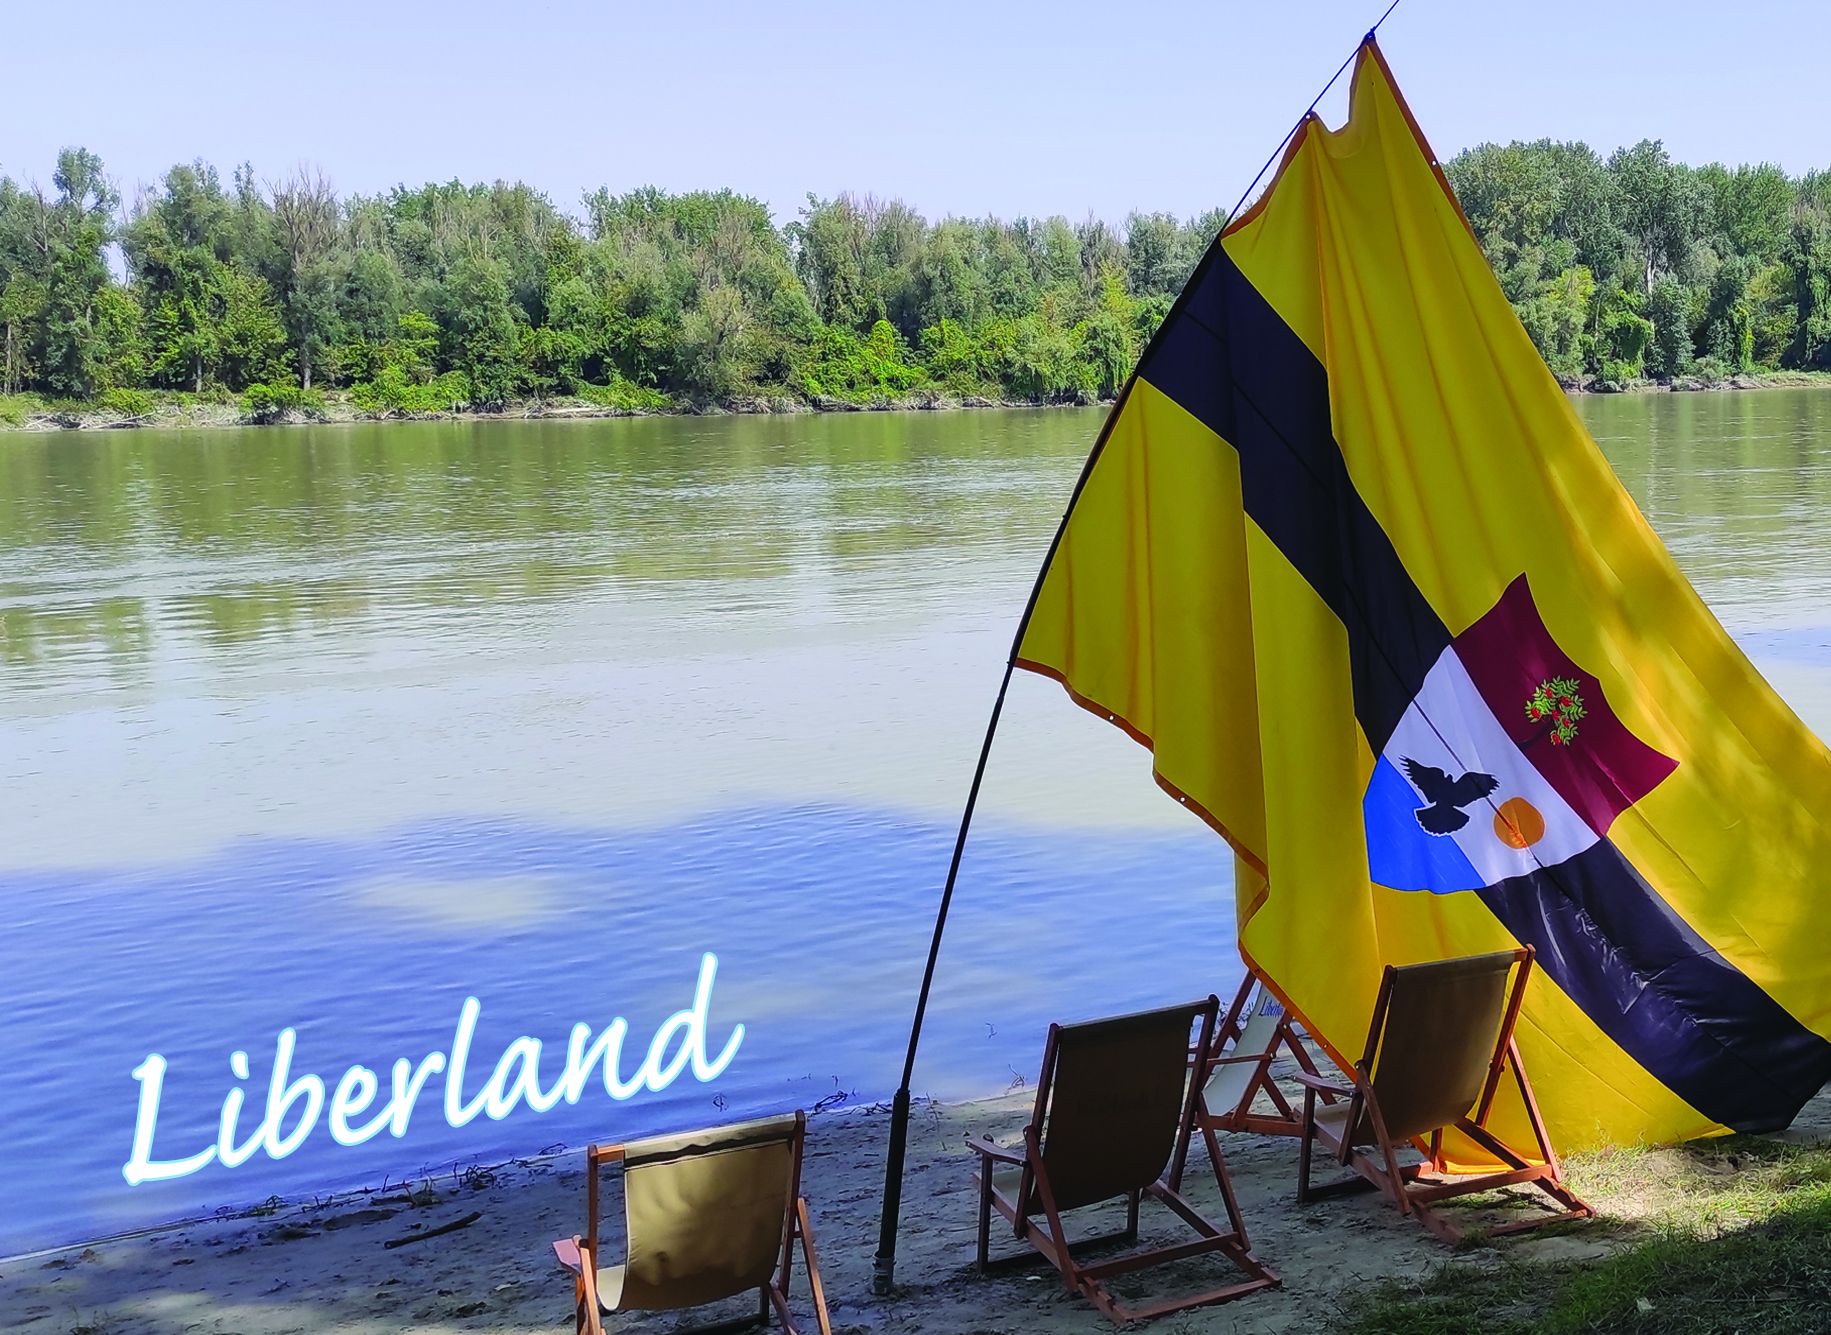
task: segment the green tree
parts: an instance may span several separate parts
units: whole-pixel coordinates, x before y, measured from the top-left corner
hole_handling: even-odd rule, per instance
[[[1655,377],[1667,378],[1683,374],[1690,369],[1694,357],[1689,304],[1685,287],[1669,276],[1657,283],[1647,301],[1646,314],[1653,327],[1652,340],[1645,363],[1647,371]]]
[[[1536,252],[1551,233],[1558,203],[1554,168],[1539,144],[1512,143],[1504,146],[1486,143],[1457,155],[1445,168],[1462,207],[1496,272],[1503,275],[1518,265],[1522,256]]]
[[[1759,273],[1758,260],[1751,254],[1738,254],[1718,265],[1707,291],[1697,347],[1732,371],[1745,372],[1753,366],[1755,316],[1753,287]]]
[[[489,258],[465,258],[456,262],[443,289],[439,321],[443,336],[445,362],[465,376],[474,406],[499,406],[515,393],[520,341],[504,268]]]
[[[219,313],[216,348],[221,379],[230,387],[238,390],[255,384],[278,383],[291,377],[289,338],[267,280],[232,263],[221,267],[211,296],[214,307]]]
[[[1099,303],[1081,328],[1082,351],[1089,368],[1087,383],[1093,396],[1103,399],[1115,397],[1135,366],[1138,354],[1135,336],[1133,304],[1125,291],[1124,279],[1116,267],[1110,267],[1102,273]]]
[[[973,263],[978,241],[970,225],[950,219],[935,227],[917,267],[918,304],[919,318],[925,328],[947,322],[969,326],[983,315],[990,305],[983,273]]]
[[[44,285],[26,273],[15,271],[7,275],[4,287],[0,287],[0,394],[18,394],[33,371],[30,353],[38,322],[45,304],[46,292]]]
[[[1445,168],[1469,222],[1509,296],[1518,303],[1528,302],[1543,284],[1580,265],[1603,283],[1613,279],[1621,263],[1625,238],[1615,218],[1615,187],[1601,161],[1587,145],[1543,140],[1532,143],[1484,144],[1457,155]]]
[[[1718,254],[1725,258],[1746,257],[1762,264],[1775,260],[1785,240],[1796,187],[1781,169],[1771,164],[1738,167],[1731,171],[1716,163],[1698,170],[1698,180],[1709,196],[1711,230]]]
[[[339,206],[334,192],[323,174],[300,170],[285,182],[272,188],[271,217],[279,254],[275,282],[283,322],[292,347],[302,389],[311,391],[314,370],[337,340],[339,329],[338,296],[344,281],[339,245]]]
[[[1176,221],[1171,215],[1161,213],[1147,214],[1134,213],[1128,217],[1125,243],[1128,286],[1133,296],[1142,297],[1172,294],[1175,289],[1178,269],[1176,254]]]
[[[404,299],[400,271],[390,255],[383,249],[357,248],[342,275],[343,286],[337,300],[337,329],[342,341],[332,355],[338,375],[352,381],[369,380],[380,370],[383,346],[395,335],[402,312]]]
[[[549,284],[547,296],[547,321],[541,328],[529,330],[527,360],[536,382],[543,388],[571,395],[594,375],[607,379],[607,356],[611,340],[602,304],[583,277],[567,276]]]
[[[1125,272],[1127,265],[1127,256],[1124,242],[1107,223],[1091,215],[1075,229],[1080,246],[1082,270],[1085,284],[1091,286],[1106,269],[1115,267]]]
[[[1818,203],[1806,203],[1795,209],[1780,261],[1791,277],[1795,316],[1794,333],[1787,362],[1801,369],[1831,369],[1831,213]]]
[[[1593,340],[1587,332],[1597,290],[1595,280],[1588,267],[1578,265],[1564,271],[1527,304],[1521,313],[1523,322],[1553,374],[1566,383],[1580,382],[1594,355]]]
[[[1081,341],[1074,330],[1065,329],[1037,312],[1012,321],[1013,334],[1002,358],[1002,379],[1020,398],[1039,403],[1078,399],[1084,389],[1090,396],[1092,388],[1084,383]]]
[[[1600,303],[1596,370],[1601,379],[1618,385],[1637,379],[1644,374],[1655,331],[1653,323],[1640,313],[1639,304],[1642,300],[1636,293],[1618,285],[1609,288]]]
[[[1691,246],[1700,234],[1705,220],[1706,199],[1688,168],[1672,161],[1660,141],[1643,140],[1631,149],[1619,149],[1609,158],[1608,169],[1617,189],[1617,216],[1634,242],[1643,267],[1644,290],[1650,298],[1660,277],[1677,274],[1689,259]]]
[[[61,151],[53,178],[57,199],[48,203],[40,199],[38,212],[42,215],[43,305],[38,325],[38,377],[51,392],[85,398],[96,390],[95,302],[110,281],[103,251],[112,234],[112,216],[119,202],[118,194],[105,179],[99,157],[79,147]]]
[[[97,390],[135,390],[146,383],[149,367],[144,311],[129,290],[110,283],[97,293],[92,320],[94,342],[91,365]]]
[[[1791,356],[1799,322],[1793,274],[1786,263],[1777,261],[1764,267],[1750,284],[1749,293],[1752,321],[1753,357],[1757,366],[1778,367]]]
[[[678,386],[685,394],[705,400],[719,400],[750,386],[756,365],[756,345],[752,323],[738,292],[733,287],[721,285],[704,292],[695,306],[681,320]]]
[[[921,354],[931,378],[956,393],[980,395],[990,388],[988,370],[982,356],[982,349],[962,323],[945,317],[935,325],[925,328],[920,335]]]
[[[1048,402],[1113,396],[1224,220],[1216,210],[1184,223],[1166,213],[1133,212],[1120,232],[1097,218],[949,218],[930,223],[900,201],[853,195],[814,199],[779,230],[763,204],[730,191],[593,190],[575,223],[525,184],[443,182],[339,200],[322,177],[301,173],[265,191],[244,163],[227,191],[202,162],[173,168],[115,233],[116,200],[93,156],[74,149],[60,159],[54,194],[0,178],[0,391],[109,397],[125,413],[139,384],[250,390],[250,411],[272,416],[310,405],[307,387],[344,383],[368,411],[417,413],[559,391],[622,407],[785,393],[879,401],[934,385],[956,394]],[[1543,141],[1471,148],[1445,165],[1472,227],[1535,346],[1565,382],[1680,375],[1701,355],[1725,369],[1831,366],[1831,173],[1790,178],[1773,166],[1686,168],[1651,140],[1602,158],[1584,144]],[[105,256],[110,240],[121,241],[128,281],[112,282]]]
[[[143,302],[151,371],[162,382],[200,392],[220,362],[225,281],[223,270],[229,259],[231,210],[214,168],[199,162],[174,166],[163,178],[161,194],[141,200],[123,236],[123,250]]]
[[[863,218],[848,196],[826,202],[810,194],[799,221],[790,225],[789,235],[794,248],[795,264],[822,321],[854,330],[862,327],[874,304],[866,293],[864,270],[865,227]]]

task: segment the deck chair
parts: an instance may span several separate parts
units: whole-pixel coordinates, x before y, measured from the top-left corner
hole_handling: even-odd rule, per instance
[[[1456,1242],[1464,1236],[1435,1209],[1445,1199],[1522,1183],[1540,1189],[1558,1209],[1484,1231],[1491,1235],[1515,1232],[1555,1221],[1593,1216],[1593,1209],[1566,1188],[1513,1036],[1532,965],[1531,948],[1422,964],[1387,967],[1376,1000],[1365,1050],[1349,1085],[1306,1074],[1297,1077],[1305,1089],[1298,1201],[1371,1184],[1441,1239]],[[1529,1155],[1501,1141],[1486,1125],[1504,1068],[1510,1070],[1523,1100],[1534,1142]],[[1420,1181],[1421,1173],[1444,1174],[1443,1134],[1453,1128],[1503,1164],[1497,1171],[1460,1176],[1448,1181]],[[1318,1140],[1359,1177],[1317,1188],[1310,1184],[1311,1145]],[[1429,1143],[1426,1163],[1400,1166],[1397,1148],[1405,1142]],[[1319,1109],[1317,1096],[1334,1093],[1343,1101]]]
[[[669,1310],[703,1305],[754,1290],[759,1297],[756,1315],[697,1328],[704,1332],[767,1323],[773,1310],[784,1331],[798,1335],[787,1305],[792,1256],[797,1243],[804,1255],[819,1332],[829,1335],[831,1330],[806,1200],[799,1193],[805,1137],[805,1114],[790,1115],[603,1147],[592,1145],[587,1152],[587,1233],[553,1243],[560,1261],[575,1273],[575,1327],[579,1335],[602,1335],[604,1313]],[[622,1163],[628,1254],[623,1265],[604,1266],[601,1257],[599,1184],[602,1167]]]
[[[983,1137],[968,1142],[979,1159],[978,1265],[988,1269],[991,1212],[995,1208],[1013,1230],[1058,1269],[1069,1293],[1083,1295],[1115,1323],[1139,1320],[1230,1300],[1279,1285],[1279,1277],[1252,1254],[1224,1160],[1211,1134],[1208,1147],[1230,1226],[1223,1232],[1161,1178],[1178,1149],[1196,1092],[1188,1060],[1190,1032],[1199,1023],[1198,1051],[1205,1059],[1215,1031],[1219,1000],[1212,996],[1201,1002],[1076,1025],[1050,1026],[1034,1109],[1021,1146],[1006,1149]],[[1133,1309],[1122,1305],[1104,1284],[1109,1277],[1210,1253],[1218,1254],[1248,1277],[1218,1289]],[[1198,1234],[1194,1241],[1140,1250],[1091,1264],[1076,1258],[1072,1247],[1117,1240],[1136,1243],[1141,1199],[1147,1195],[1165,1205]],[[1118,1235],[1070,1244],[1061,1218],[1069,1210],[1124,1199],[1127,1225]]]
[[[1193,1130],[1301,1136],[1303,1119],[1271,1075],[1271,1066],[1282,1050],[1290,1053],[1303,1073],[1320,1074],[1282,1003],[1255,973],[1248,972],[1220,1023],[1195,1105]],[[1173,1189],[1180,1186],[1192,1137],[1186,1130],[1168,1180]],[[1269,1112],[1254,1111],[1261,1094],[1272,1105]],[[1325,1102],[1333,1102],[1336,1096],[1326,1093]],[[1196,1054],[1191,1050],[1191,1066],[1196,1066]]]
[[[1269,1073],[1281,1050],[1288,1051],[1304,1073],[1320,1074],[1283,1005],[1258,976],[1248,972],[1222,1022],[1198,1103],[1198,1113],[1218,1131],[1298,1136],[1302,1133],[1302,1118]],[[1254,1105],[1262,1093],[1276,1110],[1270,1114],[1254,1112]]]

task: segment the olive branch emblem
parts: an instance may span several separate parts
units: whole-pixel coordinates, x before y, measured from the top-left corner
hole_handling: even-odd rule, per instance
[[[1531,694],[1525,706],[1527,717],[1531,722],[1550,722],[1550,740],[1553,745],[1569,745],[1577,735],[1577,722],[1587,715],[1576,679],[1554,677],[1540,683]]]

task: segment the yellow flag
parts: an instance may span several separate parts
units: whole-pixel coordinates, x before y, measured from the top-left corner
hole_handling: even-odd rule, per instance
[[[1539,965],[1518,1036],[1553,1138],[1571,1147],[1783,1127],[1831,1075],[1831,954],[1821,944],[1831,905],[1831,757],[1758,675],[1698,598],[1612,473],[1511,311],[1372,41],[1358,55],[1348,123],[1336,132],[1310,117],[1297,132],[1269,191],[1211,248],[1108,422],[1018,648],[1019,665],[1047,674],[1152,749],[1157,780],[1228,839],[1237,853],[1241,949],[1338,1057],[1359,1055],[1382,966],[1531,944]]]

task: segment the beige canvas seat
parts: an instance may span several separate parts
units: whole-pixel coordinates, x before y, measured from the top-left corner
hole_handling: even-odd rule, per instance
[[[1544,1193],[1557,1209],[1485,1231],[1500,1234],[1594,1214],[1589,1206],[1566,1188],[1513,1036],[1532,966],[1532,950],[1524,949],[1385,969],[1363,1054],[1348,1085],[1306,1073],[1298,1077],[1305,1089],[1298,1201],[1370,1183],[1438,1236],[1454,1242],[1464,1236],[1434,1208],[1441,1200],[1516,1184],[1529,1185]],[[1488,1120],[1501,1079],[1509,1069],[1521,1096],[1533,1141],[1527,1152],[1507,1144],[1488,1127]],[[1443,1136],[1449,1129],[1460,1133],[1501,1165],[1494,1171],[1449,1176],[1444,1160]],[[1360,1177],[1315,1188],[1310,1183],[1311,1142],[1319,1141]],[[1427,1149],[1425,1163],[1400,1165],[1397,1151],[1408,1141]],[[1316,1099],[1326,1092],[1342,1101],[1319,1109]],[[1451,1180],[1421,1181],[1425,1172]]]
[[[1248,972],[1220,1024],[1197,1105],[1197,1118],[1217,1131],[1297,1136],[1302,1134],[1302,1119],[1290,1099],[1271,1076],[1271,1066],[1282,1052],[1288,1052],[1301,1071],[1314,1075],[1319,1073],[1291,1016],[1277,996],[1256,974]],[[1261,1096],[1270,1104],[1270,1111],[1261,1112],[1256,1107]]]
[[[1302,1073],[1319,1074],[1288,1010],[1260,977],[1249,970],[1221,1021],[1195,1104],[1193,1130],[1300,1136],[1303,1128],[1302,1117],[1272,1076],[1271,1067],[1282,1051],[1289,1053]],[[1192,1136],[1184,1135],[1169,1180],[1173,1188],[1180,1185]],[[1260,1111],[1261,1098],[1270,1106]],[[1321,1096],[1333,1103],[1334,1094]]]
[[[798,1244],[805,1259],[818,1331],[831,1334],[807,1203],[799,1193],[806,1117],[798,1111],[790,1115],[604,1147],[594,1145],[587,1150],[587,1232],[553,1244],[557,1255],[575,1274],[576,1330],[600,1335],[605,1312],[691,1308],[753,1291],[759,1296],[756,1315],[703,1329],[721,1329],[769,1321],[772,1307],[784,1330],[796,1335],[788,1303],[793,1252]],[[605,1265],[601,1253],[599,1189],[602,1167],[615,1162],[622,1164],[628,1253],[622,1265]]]
[[[1032,1119],[1020,1146],[1007,1149],[981,1137],[968,1143],[979,1156],[978,1262],[983,1271],[988,1265],[991,1211],[1011,1222],[1014,1237],[1025,1240],[1057,1268],[1069,1293],[1083,1295],[1115,1322],[1137,1320],[1238,1298],[1279,1284],[1278,1276],[1252,1254],[1224,1160],[1210,1132],[1209,1150],[1229,1225],[1223,1231],[1163,1179],[1188,1127],[1196,1086],[1189,1076],[1189,1034],[1199,1026],[1196,1049],[1204,1064],[1215,1032],[1219,1002],[1212,996],[1201,1002],[1082,1024],[1050,1027]],[[1136,1242],[1141,1201],[1148,1196],[1166,1206],[1198,1235],[1193,1241],[1141,1250],[1098,1262],[1078,1260],[1073,1248],[1113,1239],[1101,1238],[1070,1244],[1063,1224],[1065,1212],[1123,1199],[1128,1221],[1119,1238]],[[1210,1253],[1217,1254],[1248,1278],[1191,1296],[1128,1309],[1111,1294],[1104,1281],[1109,1277]]]

